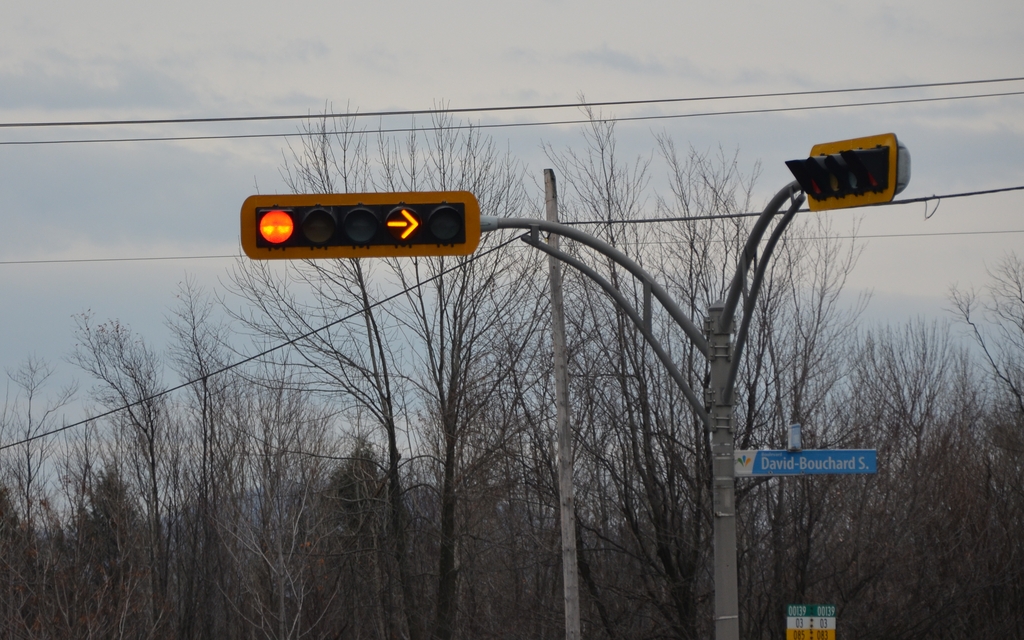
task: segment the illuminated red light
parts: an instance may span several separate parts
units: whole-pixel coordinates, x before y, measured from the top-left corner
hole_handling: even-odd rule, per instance
[[[290,214],[281,210],[273,210],[268,212],[261,218],[259,227],[261,235],[267,242],[279,244],[289,239],[294,231],[294,222]]]

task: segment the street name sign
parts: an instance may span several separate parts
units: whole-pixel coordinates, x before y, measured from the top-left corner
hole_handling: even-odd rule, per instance
[[[786,640],[836,640],[836,607],[832,605],[789,604],[786,608],[787,623],[786,634]]]
[[[779,450],[735,450],[734,462],[735,476],[783,476],[821,474],[877,474],[877,454],[875,449],[826,450],[797,451]]]

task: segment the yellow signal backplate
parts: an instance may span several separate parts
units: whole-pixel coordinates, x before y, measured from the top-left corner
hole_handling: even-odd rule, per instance
[[[825,200],[807,199],[810,211],[819,211],[868,205],[889,202],[894,198],[897,182],[898,146],[896,135],[892,133],[887,133],[840,141],[816,144],[811,148],[810,157],[834,155],[847,150],[872,149],[882,146],[888,147],[889,156],[887,188],[881,192],[869,192],[859,195],[850,195],[840,198],[829,198]]]
[[[241,207],[240,218],[241,241],[244,252],[248,257],[260,260],[273,259],[363,258],[374,257],[419,257],[449,255],[469,255],[475,251],[480,241],[480,211],[478,201],[472,193],[467,191],[436,191],[432,192],[397,192],[383,193],[254,195],[247,198]],[[395,206],[407,205],[414,210],[418,205],[439,204],[464,204],[464,221],[465,241],[448,245],[383,243],[360,246],[311,246],[257,247],[257,209],[272,208],[312,207]]]

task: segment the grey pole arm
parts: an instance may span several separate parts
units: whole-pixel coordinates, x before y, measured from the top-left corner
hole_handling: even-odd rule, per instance
[[[769,260],[782,234],[795,215],[805,199],[802,193],[794,197],[790,207],[776,226],[766,244],[750,287],[749,294],[745,301],[740,326],[738,330],[734,347],[727,382],[724,393],[726,402],[731,404],[736,379],[741,360],[760,287],[763,281]]]
[[[570,226],[538,219],[504,218],[481,216],[481,231],[485,232],[503,228],[531,229],[535,228],[569,238],[586,245],[607,256],[626,269],[650,288],[651,292],[683,330],[700,352],[707,358],[710,354],[710,347],[702,332],[682,311],[664,288],[655,282],[654,278],[638,264],[613,246],[591,235]]]
[[[599,284],[617,303],[627,314],[642,334],[668,371],[698,416],[704,423],[710,430],[710,417],[700,400],[687,383],[667,353],[653,334],[650,328],[637,311],[633,308],[622,294],[606,279],[581,261],[544,243],[531,232],[523,235],[521,239],[536,248],[574,267]]]
[[[719,330],[724,331],[731,325],[738,302],[749,267],[755,256],[757,248],[770,221],[778,212],[785,200],[796,196],[801,190],[797,181],[792,181],[777,193],[768,204],[757,220],[748,237],[738,263],[736,271],[728,292],[720,322]]]

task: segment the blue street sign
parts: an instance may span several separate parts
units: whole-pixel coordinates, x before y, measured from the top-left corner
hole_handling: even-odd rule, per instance
[[[808,450],[791,452],[784,450],[735,450],[735,476],[763,476],[819,474],[877,474],[877,453],[873,448],[863,450]]]

